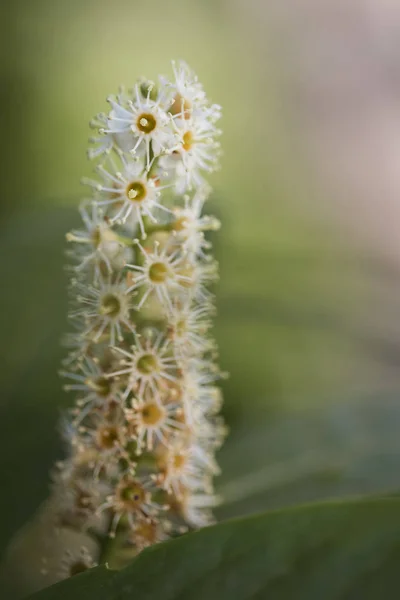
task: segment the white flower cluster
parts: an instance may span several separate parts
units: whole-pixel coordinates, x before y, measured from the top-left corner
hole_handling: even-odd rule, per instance
[[[68,458],[57,466],[54,488],[59,502],[60,524],[120,537],[122,547],[129,546],[135,554],[147,546],[194,527],[202,527],[212,521],[212,508],[216,503],[212,482],[219,469],[213,456],[224,438],[224,427],[218,414],[222,399],[215,382],[222,376],[215,364],[216,345],[209,335],[214,299],[208,287],[217,277],[217,266],[209,252],[211,245],[204,232],[219,228],[217,219],[201,214],[209,192],[203,176],[216,168],[219,152],[217,123],[221,108],[208,102],[200,82],[184,62],[173,64],[174,78],[160,78],[158,83],[139,81],[130,92],[121,91],[116,97],[109,97],[110,112],[98,115],[91,125],[98,130],[88,156],[96,160],[97,180],[86,180],[93,192],[80,208],[84,228],[66,235],[72,246],[71,291],[73,333],[65,340],[70,350],[63,373],[68,382],[65,388],[74,391],[77,399],[64,428],[69,451]]]

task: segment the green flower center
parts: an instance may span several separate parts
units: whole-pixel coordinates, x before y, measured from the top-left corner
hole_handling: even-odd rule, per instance
[[[120,314],[121,310],[121,301],[115,294],[109,293],[105,295],[101,298],[100,312],[102,315],[116,318]]]
[[[141,356],[137,362],[137,367],[140,373],[144,375],[150,374],[156,370],[158,366],[157,360],[155,356],[151,354],[146,354]]]
[[[102,241],[102,236],[101,232],[100,227],[96,227],[92,230],[91,235],[91,237],[93,246],[97,249],[100,245]]]
[[[181,337],[185,335],[187,331],[187,321],[184,319],[180,319],[176,324],[176,335],[177,333],[178,337]]]
[[[136,509],[140,507],[144,502],[146,498],[146,494],[144,488],[138,483],[133,481],[130,483],[122,486],[120,490],[120,496],[121,500],[125,503],[132,509]]]

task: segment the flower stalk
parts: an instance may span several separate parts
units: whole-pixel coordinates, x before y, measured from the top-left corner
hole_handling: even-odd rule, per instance
[[[213,491],[213,478],[220,471],[214,457],[224,438],[224,427],[220,417],[221,395],[216,383],[223,376],[215,363],[217,356],[216,344],[210,335],[211,319],[215,312],[210,286],[219,273],[205,232],[219,228],[218,220],[202,213],[210,191],[204,178],[218,166],[220,106],[209,103],[200,82],[184,62],[173,63],[173,78],[160,77],[158,83],[139,81],[132,90],[109,98],[110,112],[98,115],[91,124],[96,131],[88,156],[96,162],[97,179],[84,180],[91,192],[79,208],[84,227],[66,234],[70,247],[71,333],[65,338],[69,353],[64,363],[65,388],[75,394],[75,403],[65,420],[64,433],[69,455],[55,469],[54,486],[59,524],[89,533],[98,541],[98,556],[92,557],[84,549],[64,572],[71,576],[105,557],[111,547],[132,556],[148,546],[213,522],[212,509],[219,502]]]

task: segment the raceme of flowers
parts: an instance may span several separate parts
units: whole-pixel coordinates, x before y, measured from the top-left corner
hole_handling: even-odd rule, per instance
[[[134,555],[145,547],[212,522],[212,508],[219,502],[213,491],[213,478],[219,471],[214,455],[224,439],[224,427],[220,417],[221,395],[216,382],[223,376],[216,365],[217,351],[210,332],[214,306],[210,286],[217,278],[217,267],[206,232],[219,229],[218,219],[202,213],[210,190],[204,178],[218,166],[220,106],[209,103],[201,84],[185,62],[173,63],[173,78],[160,77],[157,83],[141,80],[132,89],[108,98],[110,112],[98,115],[91,124],[95,132],[88,155],[95,163],[96,178],[84,181],[90,191],[80,206],[82,227],[69,233],[71,330],[64,341],[69,350],[62,373],[68,389],[75,394],[75,403],[64,423],[63,431],[68,451],[67,458],[55,466],[54,487],[58,524],[87,532],[99,541],[99,556],[92,557],[85,548],[76,555],[70,551],[63,574],[69,576],[108,558],[106,540],[117,537],[117,547]]]

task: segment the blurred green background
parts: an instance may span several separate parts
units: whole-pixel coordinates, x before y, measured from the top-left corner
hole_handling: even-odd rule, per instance
[[[215,238],[215,252],[220,263],[221,281],[217,290],[219,312],[215,332],[220,346],[221,366],[232,374],[225,386],[225,414],[232,433],[220,455],[224,474],[219,485],[227,504],[220,509],[220,518],[282,504],[345,494],[397,491],[400,482],[398,428],[399,424],[397,362],[398,340],[380,328],[381,299],[376,290],[384,289],[391,298],[398,292],[398,269],[377,259],[332,216],[320,209],[322,189],[317,189],[293,126],[282,74],[285,68],[269,50],[268,39],[256,38],[237,3],[219,0],[85,1],[15,0],[3,7],[5,28],[1,73],[2,155],[0,260],[1,302],[0,495],[0,551],[4,551],[13,533],[30,518],[47,494],[49,468],[62,451],[56,426],[62,409],[71,401],[62,391],[57,372],[63,353],[58,341],[66,328],[66,276],[64,270],[64,234],[79,222],[77,207],[81,193],[80,178],[91,170],[85,154],[91,116],[106,108],[105,98],[123,83],[129,85],[141,74],[151,78],[170,69],[170,58],[184,58],[197,72],[211,99],[223,105],[223,169],[213,177],[214,194],[208,209],[219,216],[224,226]]]

